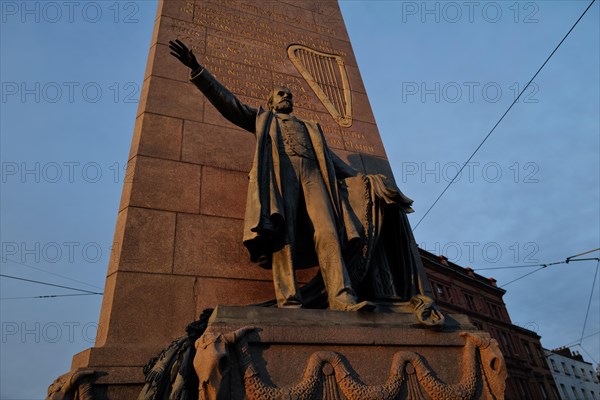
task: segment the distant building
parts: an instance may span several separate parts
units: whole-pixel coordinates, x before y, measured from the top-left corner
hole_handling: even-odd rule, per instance
[[[469,268],[464,268],[451,262],[445,257],[435,255],[420,249],[426,273],[432,286],[436,302],[441,309],[449,313],[459,313],[468,315],[473,324],[482,330],[489,332],[491,336],[497,340],[505,357],[508,373],[505,400],[557,400],[561,398],[556,387],[540,342],[541,337],[535,332],[513,324],[502,298],[506,291],[497,287],[495,279],[482,277]]]
[[[597,373],[592,364],[585,361],[581,355],[577,352],[572,353],[569,348],[561,348],[553,350],[544,350],[554,379],[562,400],[580,399],[585,400],[596,400],[600,399],[600,385]]]

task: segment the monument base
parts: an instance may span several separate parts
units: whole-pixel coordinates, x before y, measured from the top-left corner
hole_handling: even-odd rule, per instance
[[[71,367],[71,371],[59,377],[49,387],[47,400],[133,400],[137,398],[145,383],[143,368],[151,358],[155,357],[161,350],[160,346],[155,347],[125,346],[107,346],[89,348],[73,356]]]
[[[218,306],[211,315],[203,335],[195,344],[194,369],[199,378],[200,398],[215,399],[321,399],[325,400],[360,399],[503,399],[507,373],[504,360],[496,342],[487,333],[477,330],[464,315],[447,315],[443,327],[424,327],[413,313],[381,313],[341,312],[321,310]],[[94,378],[84,377],[85,386],[78,386],[90,396],[79,395],[81,399],[98,400],[135,399],[142,390],[144,380],[141,365],[158,354],[158,350],[149,355],[150,349],[144,349],[145,360],[120,348],[123,360],[120,366],[107,365],[108,360],[116,360],[110,348],[92,348],[74,356],[73,371],[95,370]]]
[[[507,374],[503,358],[496,342],[485,332],[477,331],[464,315],[449,315],[443,328],[429,328],[419,324],[414,314],[394,313],[389,314],[293,309],[272,309],[252,307],[227,307],[219,306],[212,315],[205,333],[196,343],[197,354],[193,364],[200,379],[200,389],[208,398],[239,399],[321,399],[326,400],[349,399],[504,399],[504,387]]]

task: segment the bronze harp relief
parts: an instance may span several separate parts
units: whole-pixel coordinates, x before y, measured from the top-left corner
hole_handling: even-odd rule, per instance
[[[307,82],[330,114],[339,125],[343,127],[350,127],[352,124],[352,108],[351,89],[343,58],[338,55],[321,52],[302,45],[290,45],[287,51],[289,57],[293,64]]]

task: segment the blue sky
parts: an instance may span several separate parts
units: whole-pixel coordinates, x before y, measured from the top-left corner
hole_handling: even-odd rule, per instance
[[[156,8],[156,2],[78,2],[71,11],[61,2],[2,2],[1,53],[2,110],[0,118],[2,171],[1,210],[2,274],[101,291],[105,274]],[[341,1],[341,7],[364,82],[397,183],[416,202],[410,220],[414,227],[451,178],[457,166],[467,159],[589,3],[585,1],[475,2],[471,10],[461,2]],[[599,5],[594,5],[467,167],[415,231],[417,242],[425,249],[438,254],[442,253],[460,265],[481,268],[548,263],[600,246]],[[51,380],[69,369],[72,355],[93,345],[102,296],[95,295],[41,299],[6,299],[73,292],[2,277],[0,281],[2,336],[0,395],[2,399],[42,399]],[[513,322],[540,333],[544,347],[553,348],[580,340],[597,263],[590,261],[551,266],[507,286],[504,298]],[[584,336],[600,331],[600,291],[597,280]],[[600,361],[600,335],[592,335],[576,348],[588,360]],[[500,286],[536,268],[480,271],[496,278]],[[39,270],[70,277],[73,282]]]

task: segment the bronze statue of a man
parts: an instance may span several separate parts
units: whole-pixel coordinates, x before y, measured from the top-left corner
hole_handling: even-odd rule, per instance
[[[318,263],[325,286],[329,308],[333,310],[372,310],[375,304],[365,301],[358,303],[345,263],[342,251],[342,244],[345,233],[344,212],[339,196],[338,179],[356,176],[357,172],[344,163],[328,148],[322,131],[318,123],[301,120],[292,115],[293,107],[293,96],[288,88],[276,87],[268,101],[268,110],[254,108],[242,102],[200,65],[192,51],[181,41],[170,42],[171,54],[191,69],[191,80],[225,118],[242,128],[256,135],[257,146],[249,181],[243,243],[249,250],[252,261],[272,269],[277,305],[283,308],[302,308],[303,300],[296,281],[294,272],[297,268],[313,266]]]

